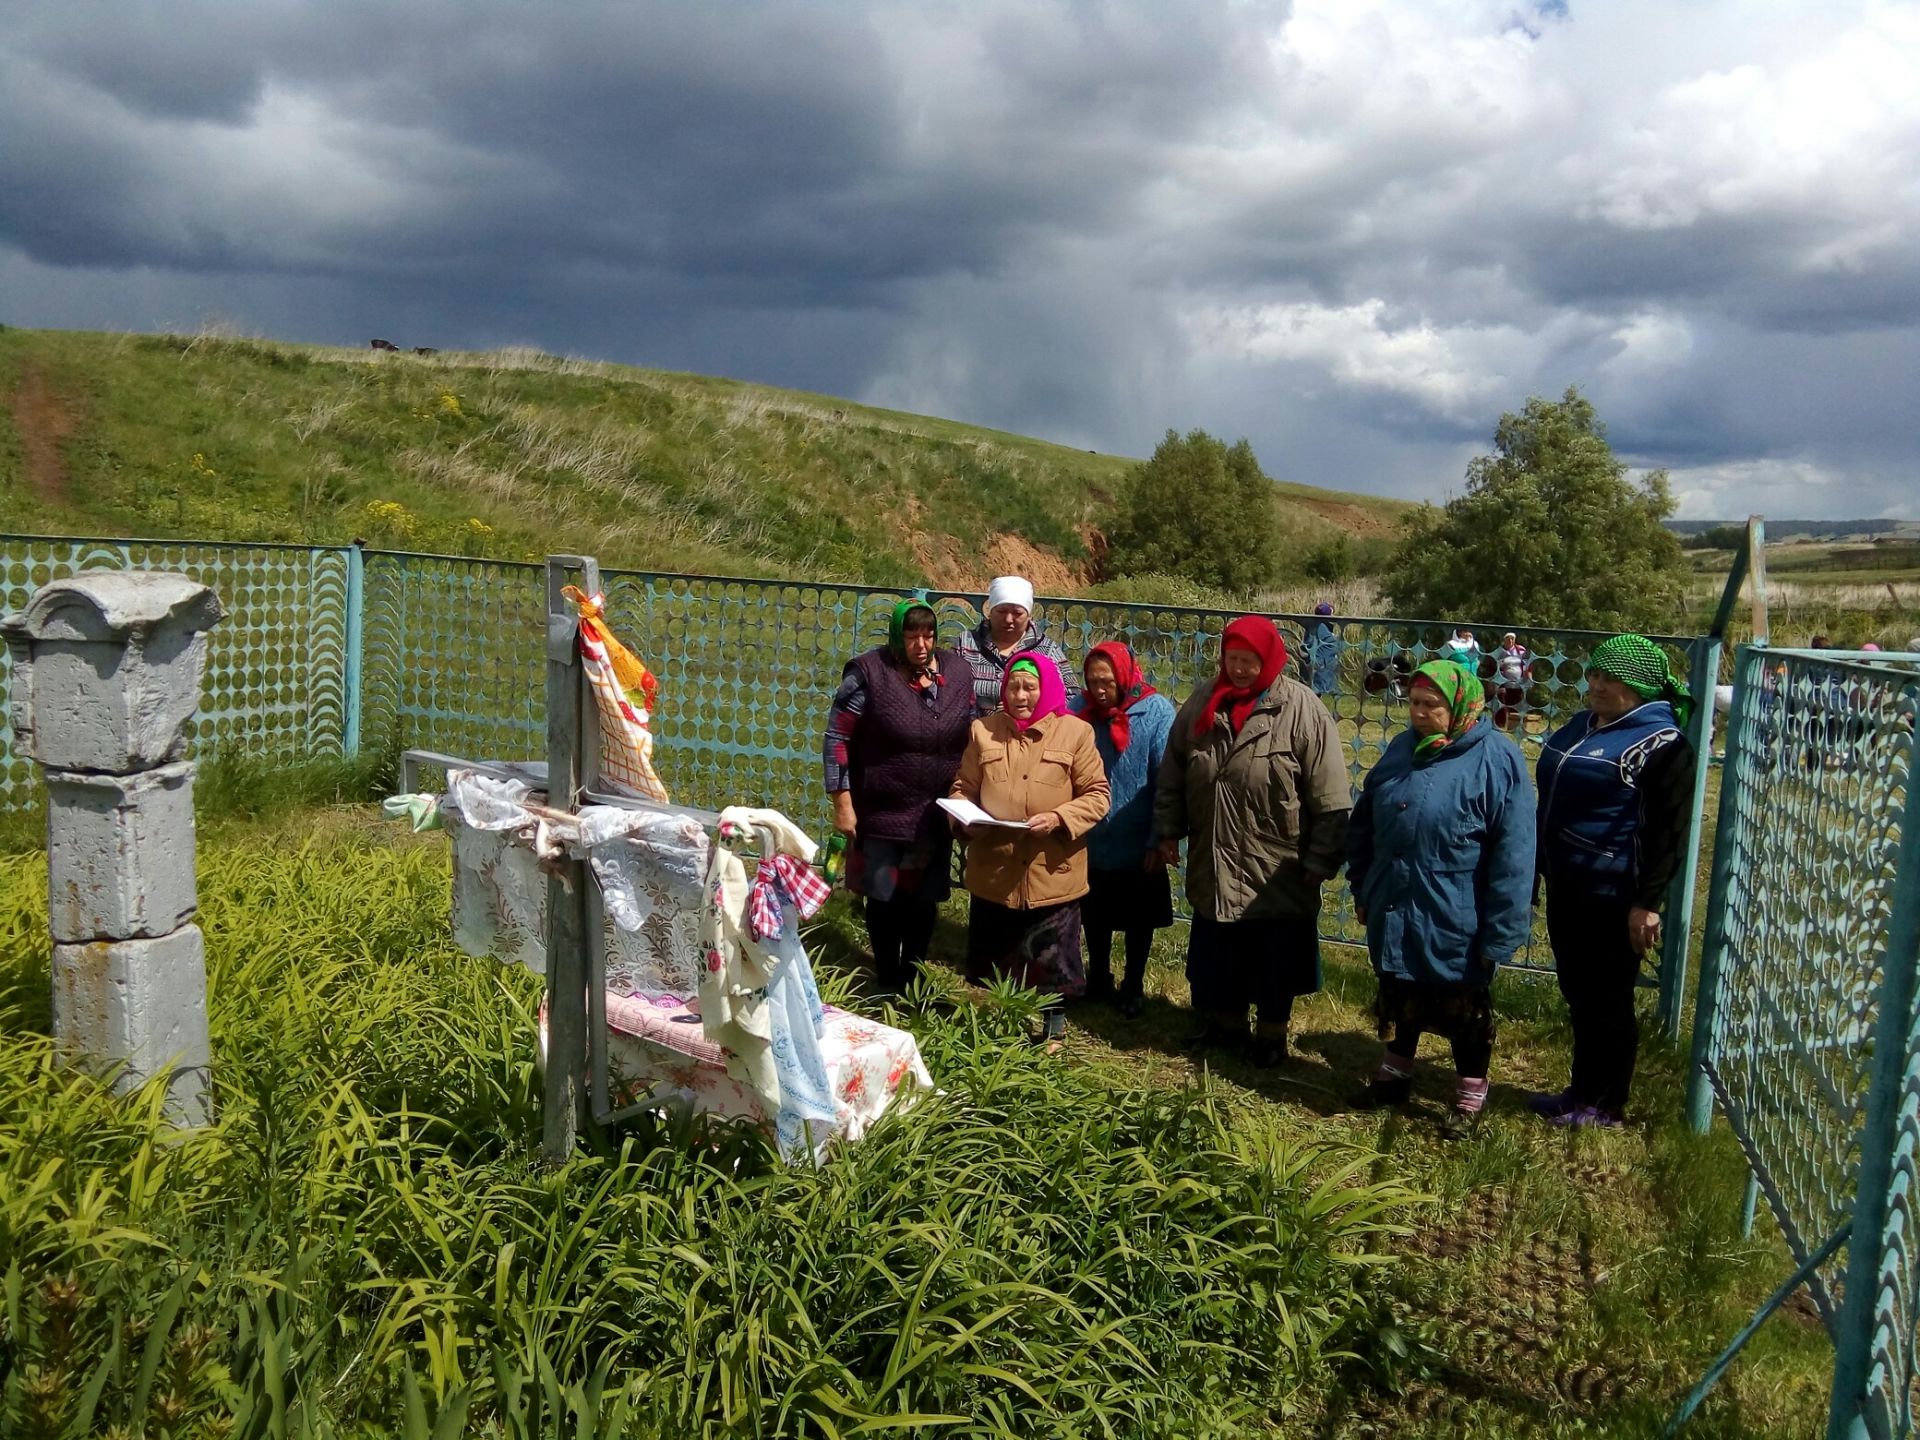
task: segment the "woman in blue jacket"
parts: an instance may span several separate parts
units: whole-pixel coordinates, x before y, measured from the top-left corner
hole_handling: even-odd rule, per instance
[[[1495,1027],[1490,992],[1496,966],[1509,960],[1528,940],[1536,821],[1526,769],[1518,748],[1482,716],[1486,690],[1472,667],[1449,659],[1422,664],[1413,675],[1408,700],[1410,728],[1394,739],[1367,778],[1348,826],[1349,878],[1380,985],[1375,1014],[1387,1048],[1363,1099],[1375,1105],[1408,1100],[1420,1036],[1429,1031],[1450,1039],[1457,1074],[1455,1100],[1440,1128],[1449,1139],[1464,1134],[1475,1124],[1486,1099]]]
[[[1113,641],[1093,647],[1083,665],[1085,688],[1075,709],[1091,726],[1110,786],[1111,809],[1088,835],[1090,892],[1082,903],[1082,921],[1087,940],[1090,999],[1112,994],[1111,951],[1114,932],[1124,936],[1125,970],[1119,993],[1119,1009],[1133,1017],[1142,1007],[1145,971],[1155,931],[1173,924],[1170,877],[1155,841],[1153,810],[1158,773],[1176,711],[1172,703],[1148,685],[1130,649]]]

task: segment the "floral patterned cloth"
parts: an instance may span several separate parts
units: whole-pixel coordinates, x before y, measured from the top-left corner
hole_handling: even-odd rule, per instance
[[[744,1118],[763,1125],[773,1120],[763,1096],[728,1073],[724,1052],[705,1037],[695,1009],[679,1002],[608,996],[609,1066],[616,1106],[651,1101],[661,1104],[682,1103],[701,1113]],[[888,1110],[909,1108],[935,1088],[912,1033],[829,1006],[824,1008],[819,1040],[834,1112],[829,1126],[812,1134],[812,1156],[819,1161],[832,1138],[857,1143]],[[546,1018],[544,1004],[540,1013],[541,1053],[545,1054]]]

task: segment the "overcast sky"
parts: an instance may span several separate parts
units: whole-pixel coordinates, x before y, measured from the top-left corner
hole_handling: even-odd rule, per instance
[[[1503,409],[1580,384],[1630,464],[1671,469],[1683,517],[1920,516],[1920,5],[1783,0],[1386,0],[1070,3],[1028,0],[598,3],[593,0],[10,0],[0,15],[0,322],[56,328],[195,329],[211,316],[280,339],[483,348],[505,343],[794,386],[1140,456],[1170,427],[1249,437],[1270,474],[1307,483],[1437,500],[1454,490]]]

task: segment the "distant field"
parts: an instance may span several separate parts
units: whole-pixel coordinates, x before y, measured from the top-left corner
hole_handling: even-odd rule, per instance
[[[519,350],[417,356],[213,336],[137,336],[0,330],[0,530],[338,544],[359,536],[385,546],[525,560],[559,549],[587,551],[627,568],[978,588],[995,573],[1024,571],[1045,591],[1073,592],[1092,580],[1132,459],[818,395]],[[1407,508],[1402,502],[1277,484],[1274,503],[1292,554],[1333,535],[1385,535]]]

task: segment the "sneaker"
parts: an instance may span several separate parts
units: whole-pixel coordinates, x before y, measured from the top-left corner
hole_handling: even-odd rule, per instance
[[[1412,1076],[1393,1079],[1385,1079],[1377,1075],[1356,1094],[1354,1103],[1361,1108],[1374,1109],[1403,1105],[1410,1101],[1412,1087]]]
[[[1578,1107],[1569,1089],[1554,1093],[1541,1092],[1531,1095],[1527,1102],[1529,1109],[1537,1115],[1552,1120]]]
[[[1437,1133],[1442,1140],[1452,1141],[1468,1138],[1475,1133],[1481,1118],[1482,1111],[1468,1112],[1456,1106],[1449,1108],[1438,1124]]]
[[[1623,1123],[1619,1116],[1595,1106],[1578,1106],[1549,1117],[1549,1123],[1559,1127],[1572,1129],[1593,1128],[1620,1128]]]
[[[1118,1012],[1124,1017],[1130,1019],[1139,1018],[1143,1012],[1144,1006],[1143,996],[1140,991],[1122,988],[1117,1003]]]

